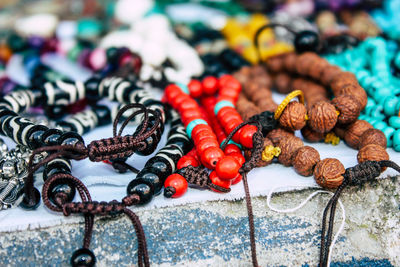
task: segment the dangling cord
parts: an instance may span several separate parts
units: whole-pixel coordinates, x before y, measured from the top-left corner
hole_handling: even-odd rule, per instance
[[[253,136],[253,146],[251,156],[251,158],[243,164],[239,172],[242,176],[243,184],[245,193],[246,205],[248,214],[249,226],[250,243],[251,247],[252,261],[254,267],[258,267],[255,236],[254,218],[250,194],[248,184],[247,178],[247,174],[249,171],[257,166],[258,159],[261,158],[263,147],[263,136],[261,132],[261,126],[259,122],[255,121],[249,121],[240,124],[228,135],[221,147],[223,151],[228,143],[236,133],[243,127],[247,125],[254,124],[257,126],[257,130]]]
[[[269,23],[271,24],[267,24],[259,28],[256,32],[254,36],[253,42],[257,52],[258,59],[259,65],[262,61],[261,55],[260,51],[259,46],[259,37],[263,31],[267,30],[266,29],[278,27],[282,27],[284,28],[293,34],[296,34],[296,32],[292,29],[286,25],[281,24],[277,23]]]
[[[94,215],[99,215],[104,216],[111,215],[115,215],[123,213],[129,217],[135,229],[138,241],[138,266],[150,266],[149,258],[145,234],[140,220],[136,214],[127,207],[140,203],[140,197],[137,195],[131,195],[126,197],[120,202],[114,200],[110,202],[102,202],[92,201],[91,197],[87,188],[79,179],[69,174],[55,174],[46,181],[43,186],[43,192],[42,196],[44,204],[51,210],[58,212],[62,212],[66,216],[72,215],[72,213],[85,215],[85,231],[84,235],[83,248],[89,249],[93,230]],[[60,180],[67,181],[71,181],[76,187],[83,202],[71,202],[67,203],[65,195],[62,193],[58,193],[55,197],[55,206],[50,200],[48,194],[53,184],[58,182]]]
[[[336,207],[339,197],[342,191],[349,185],[362,185],[368,182],[375,180],[380,174],[383,168],[389,167],[394,169],[400,173],[400,167],[395,163],[386,159],[385,161],[366,161],[359,164],[353,167],[346,169],[344,176],[344,180],[328,203],[324,211],[323,215],[321,235],[320,258],[320,266],[325,267],[329,265],[330,259],[330,249],[332,242],[332,236]],[[326,232],[326,223],[328,212],[330,212],[329,219],[328,229]],[[327,236],[325,242],[325,235]]]
[[[296,207],[282,210],[271,206],[271,201],[272,195],[276,189],[281,187],[282,186],[278,186],[271,189],[267,196],[267,204],[268,208],[276,212],[281,213],[289,213],[297,211],[310,201],[312,198],[321,193],[325,193],[333,195],[335,194],[329,191],[319,190],[312,193],[302,202],[297,206]],[[330,261],[333,248],[341,232],[343,231],[345,223],[346,215],[344,206],[340,199],[338,199],[338,202],[341,208],[342,212],[342,220],[339,228],[333,239],[331,246],[329,250],[328,261],[328,266],[330,265]]]

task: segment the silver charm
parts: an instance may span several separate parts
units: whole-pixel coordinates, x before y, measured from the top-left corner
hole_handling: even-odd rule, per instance
[[[0,139],[0,153],[1,157],[0,162],[0,210],[8,209],[19,204],[22,199],[23,194],[23,190],[26,178],[28,174],[27,168],[30,155],[33,152],[24,146],[18,145],[12,150],[8,151],[7,147],[2,139]],[[35,161],[39,161],[43,159],[45,155],[40,154],[35,157]]]

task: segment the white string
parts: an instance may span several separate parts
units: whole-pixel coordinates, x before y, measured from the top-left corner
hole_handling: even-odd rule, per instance
[[[273,188],[272,188],[268,194],[267,197],[267,204],[268,208],[276,212],[281,213],[289,213],[294,212],[298,210],[304,206],[309,201],[315,196],[319,194],[320,193],[325,193],[329,194],[333,196],[335,194],[331,192],[323,190],[319,190],[312,193],[302,202],[297,206],[293,208],[285,209],[279,209],[271,206],[271,201],[272,195],[277,188],[283,188],[283,186],[277,186]],[[345,210],[344,206],[340,199],[338,199],[338,202],[342,212],[342,220],[339,228],[332,241],[329,251],[328,257],[327,266],[330,266],[331,261],[331,257],[332,251],[339,236],[342,231],[343,231],[346,217]],[[303,186],[299,186],[302,187],[303,189]]]

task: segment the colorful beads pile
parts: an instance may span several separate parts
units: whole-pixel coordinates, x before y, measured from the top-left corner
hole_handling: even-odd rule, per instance
[[[280,164],[279,168],[293,166],[295,178],[313,175],[316,185],[325,189],[336,189],[323,214],[319,262],[322,267],[330,266],[332,247],[338,237],[332,238],[335,211],[341,192],[348,186],[360,186],[373,181],[389,167],[400,172],[397,162],[400,146],[400,24],[398,20],[399,0],[378,1],[344,0],[223,1],[103,0],[38,2],[10,0],[0,3],[0,135],[5,136],[0,141],[0,211],[5,214],[14,208],[58,214],[83,216],[85,225],[82,247],[73,252],[69,262],[73,266],[96,266],[96,256],[90,249],[95,217],[127,216],[133,224],[137,240],[137,265],[149,267],[155,251],[148,251],[145,230],[132,208],[150,203],[154,198],[167,202],[167,198],[191,198],[192,186],[208,193],[198,192],[205,198],[230,193],[232,197],[242,197],[232,185],[243,184],[248,218],[252,266],[258,266],[254,216],[248,179],[261,179],[250,174],[255,167],[262,168],[263,176],[270,176],[271,165]],[[88,164],[97,163],[99,172],[112,169],[119,175],[134,173],[125,185],[124,194],[119,200],[94,201],[74,162],[84,160]],[[312,143],[321,142],[337,146],[341,141],[357,151],[357,166],[345,168],[346,164],[329,145],[324,159]],[[141,170],[132,165],[134,155],[145,158]],[[266,190],[272,190],[267,180],[263,181]],[[110,129],[106,136],[100,129]],[[16,148],[8,149],[14,142]]]

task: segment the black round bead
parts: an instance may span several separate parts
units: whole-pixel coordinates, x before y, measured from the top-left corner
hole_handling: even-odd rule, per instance
[[[47,116],[51,119],[56,120],[60,119],[66,115],[64,114],[67,114],[65,106],[58,106],[60,105],[54,106],[50,106],[46,105],[44,109],[46,116]]]
[[[102,105],[95,105],[94,107],[93,105],[93,110],[96,114],[98,119],[98,126],[102,126],[107,125],[111,123],[111,113],[110,109],[106,106]]]
[[[71,258],[70,263],[73,267],[91,267],[95,265],[96,261],[96,260],[95,256],[91,250],[85,248],[81,248],[81,249],[76,250],[73,254]]]
[[[34,198],[31,200],[27,199],[25,194],[24,196],[21,203],[18,205],[22,208],[28,210],[33,210],[37,208],[39,206],[40,202],[40,193],[38,189],[34,187]]]
[[[88,100],[93,101],[97,101],[102,96],[99,96],[98,89],[99,85],[101,81],[100,78],[93,77],[91,78],[85,82],[85,86],[86,96]]]
[[[59,173],[65,173],[70,174],[71,172],[71,170],[69,166],[64,163],[60,161],[54,161],[56,162],[51,162],[45,165],[45,167],[43,171],[43,180],[45,181],[52,176]]]
[[[165,178],[163,179],[160,177],[154,169],[146,168],[141,171],[138,174],[135,179],[136,180],[149,184],[152,186],[154,194],[157,195],[160,193],[163,186],[163,181]]]
[[[312,31],[305,30],[300,32],[296,34],[294,41],[294,45],[296,50],[298,53],[302,53],[308,51],[316,52],[318,50],[320,43],[318,34],[316,32]]]
[[[130,195],[136,194],[140,196],[140,200],[139,204],[145,204],[151,201],[154,192],[152,187],[150,184],[140,180],[136,179],[134,179],[128,184],[127,189],[127,194]]]
[[[42,146],[43,145],[42,141],[42,137],[45,132],[49,130],[49,128],[43,125],[35,125],[29,130],[26,136],[27,136],[27,143],[29,148],[33,150]]]
[[[70,132],[63,133],[59,138],[59,144],[62,145],[77,145],[75,144],[80,143],[84,144],[84,140],[83,139],[78,133],[70,131]]]
[[[60,181],[60,183],[55,184],[50,187],[49,191],[49,199],[54,205],[58,205],[57,204],[55,201],[57,194],[62,193],[66,195],[67,197],[66,201],[69,202],[70,202],[74,199],[76,191],[76,190],[75,186],[70,183]]]
[[[60,130],[56,129],[48,129],[42,136],[42,143],[48,146],[59,145],[59,140],[61,136],[64,133]]]

